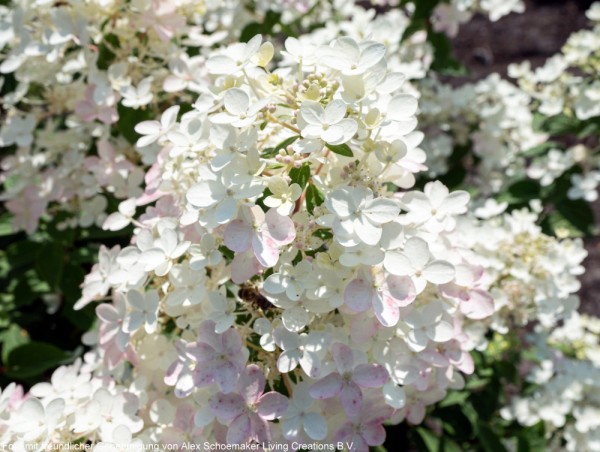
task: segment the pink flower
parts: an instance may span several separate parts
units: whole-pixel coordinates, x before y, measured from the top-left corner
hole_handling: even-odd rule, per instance
[[[231,421],[228,428],[226,439],[227,443],[241,444],[254,440],[259,443],[271,442],[271,435],[268,421],[281,417],[288,407],[288,398],[274,391],[264,394],[265,378],[259,367],[253,364],[247,367],[240,377],[237,386],[237,392],[228,394],[219,393],[212,397],[209,403],[212,410],[219,419],[226,421]]]
[[[171,425],[167,426],[163,431],[161,441],[165,445],[171,445],[171,444],[179,446],[178,449],[185,443],[190,442],[200,442],[202,436],[203,428],[196,426],[194,420],[196,409],[190,404],[185,403],[178,406],[176,411],[175,418]]]
[[[111,105],[100,105],[94,101],[96,86],[92,84],[86,88],[85,99],[77,103],[75,107],[75,113],[87,122],[91,122],[97,119],[105,124],[112,124],[118,121],[119,116],[116,108]]]
[[[484,274],[484,269],[481,267],[462,265],[456,265],[456,271],[455,280],[449,283],[439,286],[443,295],[459,302],[459,307],[462,313],[468,318],[478,320],[491,316],[494,312],[494,304],[492,296],[482,288],[482,281]]]
[[[356,365],[352,349],[343,343],[337,343],[332,346],[332,354],[338,371],[329,374],[312,385],[309,392],[314,399],[326,399],[339,395],[345,412],[350,417],[355,416],[360,412],[363,396],[361,388],[373,388],[382,386],[388,381],[389,376],[386,370],[378,364],[360,364]]]
[[[48,200],[41,198],[39,187],[30,185],[16,198],[10,200],[5,203],[5,208],[14,215],[13,222],[13,226],[17,229],[23,228],[28,234],[32,234],[37,229],[40,219],[44,213],[48,204]]]
[[[182,29],[185,25],[185,18],[175,12],[176,8],[175,3],[168,0],[153,0],[150,11],[146,12],[143,16],[143,21],[145,25],[152,26],[161,40],[168,41],[174,36],[177,31]]]
[[[289,217],[280,215],[275,209],[271,209],[265,214],[259,206],[241,209],[241,219],[232,220],[226,227],[224,233],[224,242],[227,247],[236,253],[232,266],[232,279],[237,285],[246,281],[256,274],[263,268],[273,267],[279,261],[279,248],[292,242],[295,237],[295,230],[293,222]]]
[[[165,383],[169,385],[175,385],[179,389],[178,394],[184,398],[192,392],[194,386],[201,387],[216,383],[222,392],[228,393],[234,390],[241,372],[243,371],[249,355],[247,348],[243,346],[239,333],[233,327],[221,334],[215,333],[215,322],[208,320],[200,324],[199,328],[198,343],[187,343],[180,341],[178,349],[179,353],[178,360],[173,363],[167,372]],[[193,364],[193,371],[189,371]]]
[[[344,300],[347,307],[354,312],[364,312],[372,306],[374,313],[381,324],[387,327],[395,326],[399,320],[399,308],[406,306],[414,301],[416,294],[415,288],[411,278],[404,276],[388,275],[385,280],[381,272],[374,277],[365,271],[360,271],[357,277],[348,284],[344,292]]]
[[[334,442],[344,442],[352,452],[369,452],[369,446],[377,446],[384,443],[386,435],[385,430],[382,423],[389,418],[392,412],[391,408],[382,403],[376,403],[370,400],[364,404],[357,414],[340,427],[334,434]]]

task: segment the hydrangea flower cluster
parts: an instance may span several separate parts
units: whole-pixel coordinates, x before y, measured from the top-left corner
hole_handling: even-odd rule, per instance
[[[0,8],[1,36],[0,88],[4,84],[3,108],[8,112],[0,131],[0,147],[10,147],[14,152],[2,161],[3,200],[13,219],[14,227],[32,233],[37,229],[41,218],[63,217],[61,227],[79,227],[101,226],[115,202],[136,198],[141,204],[155,200],[139,198],[145,185],[144,174],[156,157],[156,147],[140,156],[131,145],[136,137],[128,124],[132,119],[149,118],[176,102],[193,102],[194,96],[210,88],[204,64],[211,45],[234,42],[246,25],[264,20],[269,11],[280,14],[282,22],[309,21],[306,26],[331,19],[328,29],[305,37],[292,48],[296,54],[315,45],[331,42],[342,31],[374,36],[392,46],[390,54],[410,62],[403,72],[422,77],[425,73],[419,61],[432,56],[421,34],[417,34],[399,50],[400,37],[409,20],[399,9],[374,19],[375,10],[366,10],[349,2],[258,2],[251,8],[243,1],[198,3],[193,1],[171,2],[161,0],[128,2],[104,1],[83,2],[72,0],[65,2],[31,2]]]
[[[457,164],[449,159],[456,148],[472,145],[475,161],[463,162],[470,169],[468,183],[479,188],[482,196],[496,193],[516,180],[528,176],[538,178],[545,177],[544,183],[548,185],[565,170],[569,167],[568,163],[557,162],[555,171],[540,171],[539,168],[551,167],[546,160],[539,159],[532,164],[525,151],[546,141],[547,135],[535,131],[533,127],[533,114],[531,110],[531,98],[523,91],[497,74],[493,74],[475,84],[467,83],[457,88],[438,82],[434,78],[423,81],[419,87],[422,93],[420,105],[422,116],[421,128],[427,136],[423,146],[427,153],[430,178],[447,173],[451,163]],[[572,156],[571,165],[575,162]]]
[[[479,13],[488,16],[491,21],[496,21],[510,13],[521,13],[525,11],[525,3],[521,0],[510,0],[506,1],[496,0],[449,0],[451,1],[438,3],[434,11],[433,18],[433,26],[434,30],[443,32],[452,37],[456,36],[461,25],[471,20],[474,14]]]
[[[489,288],[495,302],[495,312],[488,320],[488,325],[484,328],[485,321],[472,325],[471,333],[480,330],[481,342],[475,345],[482,347],[485,343],[483,336],[489,328],[505,335],[512,329],[535,325],[543,331],[550,331],[575,314],[579,304],[577,293],[581,285],[578,278],[585,271],[582,262],[588,254],[581,239],[559,239],[544,234],[537,224],[538,215],[535,210],[522,209],[502,214],[507,205],[489,200],[486,204],[473,210],[478,219],[466,217],[461,218],[456,239],[463,247],[474,250],[478,255],[473,259],[475,263],[486,269],[485,275],[475,273],[463,276],[462,286],[473,286],[482,285]]]
[[[131,222],[137,227],[131,246],[100,250],[100,261],[86,278],[79,307],[110,295],[112,302],[98,305],[97,364],[93,375],[109,383],[94,406],[100,417],[111,418],[110,426],[78,414],[63,419],[55,413],[78,409],[64,393],[31,397],[9,413],[3,441],[15,440],[19,419],[35,405],[42,426],[25,441],[72,441],[74,433],[97,442],[173,443],[187,436],[228,443],[269,442],[354,441],[356,451],[384,442],[383,421],[421,423],[427,406],[443,398],[447,389],[463,387],[462,374],[473,372],[473,362],[467,350],[470,337],[463,329],[464,318],[478,320],[493,314],[493,300],[483,284],[463,282],[462,275],[483,275],[470,250],[457,243],[457,219],[466,212],[469,195],[463,191],[450,192],[440,181],[427,184],[424,191],[414,190],[415,174],[425,169],[425,153],[418,147],[424,135],[416,130],[417,99],[404,88],[405,76],[387,61],[383,44],[344,37],[314,48],[312,55],[299,54],[296,40],[286,40],[284,62],[273,66],[274,46],[257,35],[246,43],[236,43],[213,52],[205,62],[212,89],[204,91],[190,107],[171,106],[157,119],[136,124],[139,151],[158,154],[146,176],[147,187],[140,198],[157,200],[137,219],[127,200],[104,224],[115,231]],[[64,420],[65,429],[47,426]],[[119,415],[107,414],[114,406]],[[106,402],[122,396],[122,402]]]
[[[538,361],[523,368],[528,383],[534,385],[535,390],[526,396],[517,396],[512,399],[511,404],[500,412],[506,420],[514,420],[524,426],[532,426],[543,420],[546,427],[547,436],[551,439],[547,450],[561,450],[574,451],[587,450],[592,451],[600,449],[600,407],[598,400],[600,373],[600,345],[598,339],[600,331],[600,319],[574,313],[562,326],[549,334],[538,333],[530,339]],[[556,394],[562,395],[557,399]]]
[[[592,23],[593,29],[577,31],[570,36],[560,53],[548,59],[544,65],[532,71],[528,62],[509,66],[509,75],[517,80],[520,88],[534,99],[532,108],[544,115],[550,117],[564,115],[565,119],[594,122],[600,115],[600,81],[598,77],[598,62],[600,55],[600,2],[595,2],[585,14]],[[560,165],[565,169],[579,163],[582,173],[570,175],[572,187],[568,193],[569,199],[583,199],[591,203],[598,198],[598,187],[600,183],[600,158],[595,149],[588,149],[582,146],[575,148],[575,156],[567,155],[560,157],[556,154],[554,160],[565,160]],[[585,129],[579,132],[585,133]]]

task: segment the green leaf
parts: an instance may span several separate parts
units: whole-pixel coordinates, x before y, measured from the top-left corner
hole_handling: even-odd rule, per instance
[[[43,244],[39,251],[35,266],[36,272],[40,279],[46,282],[50,287],[54,289],[58,288],[59,283],[61,279],[63,270],[65,257],[64,248],[59,243],[53,242]]]
[[[297,183],[304,190],[309,180],[311,175],[310,166],[306,163],[298,168],[292,168],[289,173],[292,183]]]
[[[527,179],[525,180],[518,181],[509,186],[506,192],[502,193],[498,196],[498,201],[503,202],[507,202],[510,204],[517,204],[526,203],[533,199],[539,199],[541,190],[539,182]]]
[[[440,407],[446,407],[458,404],[461,405],[465,403],[469,396],[468,392],[453,391],[449,393],[447,397],[441,401],[438,405]]]
[[[451,42],[445,33],[429,31],[427,35],[427,39],[432,45],[434,52],[434,58],[430,68],[433,70],[448,75],[466,75],[468,72],[465,66],[460,63],[453,55],[453,50]]]
[[[578,133],[582,125],[581,121],[574,117],[568,116],[564,114],[559,114],[559,115],[548,117],[543,117],[534,122],[534,126],[538,126],[538,130],[555,136],[560,135],[565,135]]]
[[[476,435],[479,440],[484,451],[489,452],[506,452],[506,449],[502,443],[499,436],[487,425],[483,422],[479,421],[476,426]]]
[[[423,442],[428,452],[438,452],[440,449],[440,438],[430,431],[422,427],[416,428],[417,433]]]
[[[263,22],[261,23],[253,22],[244,27],[241,33],[239,38],[240,42],[247,42],[251,39],[256,35],[260,34],[265,35],[272,35],[274,26],[279,23],[281,14],[273,11],[268,11]]]
[[[289,145],[293,144],[296,140],[300,138],[298,134],[297,136],[293,136],[286,139],[281,142],[273,148],[267,148],[261,153],[261,157],[266,158],[273,158],[278,154],[281,149],[286,149]]]
[[[64,295],[66,303],[61,313],[78,329],[85,331],[89,330],[95,321],[95,309],[93,305],[89,305],[77,311],[72,307],[81,296],[81,291],[80,286],[84,279],[86,272],[80,266],[70,262],[65,267],[60,286],[61,290]]]
[[[19,325],[15,324],[11,324],[7,330],[3,331],[0,337],[0,341],[2,344],[2,362],[7,363],[10,352],[17,347],[25,344],[29,342],[29,336],[26,330],[22,329]]]
[[[522,152],[522,155],[526,157],[535,157],[546,153],[552,149],[560,148],[560,144],[556,142],[552,141],[548,141],[528,149]]]
[[[326,147],[333,152],[340,155],[348,157],[353,157],[354,155],[350,147],[346,144],[334,145],[326,143]]]
[[[541,420],[539,423],[530,427],[524,428],[521,429],[517,436],[517,452],[544,452],[546,450],[546,444],[544,423]]]
[[[73,357],[71,353],[64,351],[49,343],[33,341],[19,346],[13,349],[8,355],[6,363],[8,376],[14,378],[26,378],[36,376],[41,374],[47,370],[71,362]]]
[[[5,236],[15,234],[15,232],[12,226],[12,215],[6,213],[1,216],[0,217],[0,236]]]
[[[109,46],[116,49],[120,47],[120,43],[118,37],[114,34],[107,34],[102,41],[99,46],[99,51],[97,65],[99,69],[103,70],[107,70],[110,65],[115,59],[115,54],[110,50]]]
[[[146,120],[152,119],[154,114],[151,109],[132,109],[119,104],[117,110],[118,108],[119,119],[116,125],[117,130],[126,138],[129,143],[134,144],[138,139],[140,135],[137,134],[134,129],[135,125]]]
[[[307,209],[310,214],[313,214],[315,206],[320,206],[324,201],[324,196],[316,186],[312,182],[307,187],[305,196]]]
[[[590,236],[594,234],[595,217],[592,209],[588,203],[582,200],[563,200],[556,203],[556,210],[550,213],[544,222],[543,225],[549,232],[557,236],[566,236],[573,237]]]
[[[321,239],[322,240],[328,240],[332,238],[333,238],[333,234],[330,229],[319,229],[315,231],[314,231],[312,235]]]

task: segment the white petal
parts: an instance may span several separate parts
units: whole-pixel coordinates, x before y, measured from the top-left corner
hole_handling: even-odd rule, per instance
[[[437,260],[428,264],[423,271],[423,276],[430,282],[434,284],[442,284],[447,283],[453,280],[455,273],[454,266],[446,261]]]

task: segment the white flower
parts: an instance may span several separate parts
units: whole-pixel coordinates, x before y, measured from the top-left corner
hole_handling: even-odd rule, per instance
[[[180,107],[178,105],[174,105],[163,112],[160,121],[143,121],[137,124],[134,129],[137,133],[143,135],[143,136],[138,139],[136,145],[138,147],[145,147],[159,140],[159,144],[161,144],[161,138],[165,137],[168,132],[172,130],[175,124]]]
[[[180,237],[176,231],[168,227],[163,227],[158,239],[153,239],[151,231],[146,230],[141,232],[138,238],[138,246],[142,252],[139,258],[139,262],[144,265],[145,271],[153,271],[159,276],[165,276],[170,270],[174,261],[180,257],[186,252],[190,245],[189,241],[180,241]]]
[[[213,56],[208,59],[206,63],[209,73],[214,74],[225,74],[223,75],[233,74],[246,68],[251,62],[253,58],[260,50],[262,40],[262,36],[256,35],[251,40],[246,43],[238,43],[231,45],[220,55]]]
[[[414,283],[417,294],[423,291],[428,282],[435,284],[442,284],[450,282],[455,277],[455,270],[452,264],[448,262],[440,260],[432,260],[428,245],[423,239],[416,237],[412,237],[405,243],[403,251],[392,250],[387,252],[384,261],[384,266],[387,271],[393,275],[410,276]]]
[[[302,193],[302,189],[298,184],[294,183],[288,186],[287,182],[281,176],[274,176],[269,179],[268,187],[272,194],[264,199],[264,204],[269,207],[275,208],[280,215],[285,216],[289,215],[293,210],[295,206],[295,202],[299,199]]]
[[[124,425],[116,426],[112,432],[111,441],[102,441],[96,444],[93,449],[94,452],[141,452],[145,450],[143,441],[140,439],[132,439],[132,434],[128,427]]]
[[[358,125],[354,119],[348,118],[344,119],[346,114],[346,105],[344,101],[340,100],[333,100],[325,108],[318,102],[308,100],[301,103],[300,114],[305,124],[302,128],[302,136],[309,139],[320,138],[325,142],[334,145],[345,143],[351,139],[358,130]]]
[[[31,145],[33,141],[33,132],[36,126],[37,122],[33,114],[30,114],[22,118],[17,116],[9,117],[0,130],[0,146],[2,147],[16,144],[21,147],[27,147]]]
[[[312,266],[308,261],[304,260],[294,267],[290,264],[282,264],[278,272],[274,273],[265,280],[264,285],[264,289],[271,294],[278,294],[285,293],[290,300],[295,301],[299,300],[308,282],[308,279],[312,271]]]
[[[136,207],[136,201],[133,197],[120,203],[118,207],[118,211],[111,214],[107,217],[102,226],[103,230],[117,231],[122,229],[129,225],[132,220],[135,213]]]
[[[281,419],[284,437],[290,440],[297,439],[302,429],[312,440],[319,441],[325,439],[327,432],[327,421],[323,416],[315,411],[309,411],[311,407],[314,403],[314,399],[309,395],[309,386],[307,382],[302,382],[294,387],[293,397],[290,399],[290,403],[286,412]]]
[[[358,245],[361,241],[368,245],[376,245],[380,240],[382,233],[382,224],[389,222],[396,218],[400,212],[400,208],[395,200],[384,198],[374,198],[373,193],[369,188],[359,187],[342,187],[331,192],[326,196],[325,206],[335,216],[332,225],[336,240],[344,246],[351,246]],[[321,222],[326,222],[327,218],[322,218]]]
[[[354,75],[360,75],[383,60],[386,50],[385,46],[379,43],[368,41],[364,41],[359,44],[353,39],[349,37],[345,37],[335,40],[330,46],[319,48],[318,53],[319,59],[322,64],[341,71],[343,75],[349,76]]]
[[[583,199],[588,202],[595,202],[598,198],[598,186],[600,183],[600,172],[596,171],[592,171],[582,176],[579,174],[573,174],[571,177],[571,182],[573,186],[568,190],[567,195],[569,199]]]
[[[263,98],[252,104],[250,102],[250,97],[244,90],[237,88],[231,88],[225,93],[223,103],[224,101],[225,112],[218,113],[210,117],[212,123],[217,124],[229,124],[241,128],[250,125],[254,123],[258,114],[269,102],[269,98]]]
[[[32,397],[23,402],[17,411],[11,416],[9,421],[11,430],[19,434],[20,439],[24,441],[37,441],[43,449],[53,435],[59,430],[61,425],[64,421],[63,414],[65,407],[65,401],[61,398],[54,399],[45,406],[39,399]]]
[[[121,88],[120,93],[123,97],[121,102],[124,106],[136,109],[149,104],[153,98],[153,93],[151,92],[153,77],[147,77],[141,80],[136,88],[132,86],[125,86]]]
[[[156,291],[152,290],[142,293],[136,290],[130,290],[127,294],[127,298],[128,304],[131,310],[126,316],[123,323],[123,328],[125,332],[132,333],[136,331],[143,325],[147,333],[151,334],[156,331],[158,324],[158,319],[159,297]]]
[[[283,351],[279,356],[277,363],[278,370],[283,373],[288,373],[295,369],[299,364],[307,375],[312,378],[319,378],[321,371],[321,361],[320,352],[325,350],[331,341],[331,337],[323,333],[315,332],[299,335],[284,328],[280,327],[274,330],[273,335],[275,342]]]
[[[436,233],[446,230],[454,229],[455,221],[452,217],[467,211],[467,204],[470,198],[468,192],[460,190],[450,193],[448,188],[438,181],[426,183],[423,193],[419,191],[412,191],[405,194],[401,200],[401,204],[408,212],[405,216],[404,222],[407,224],[422,224],[430,231]]]

